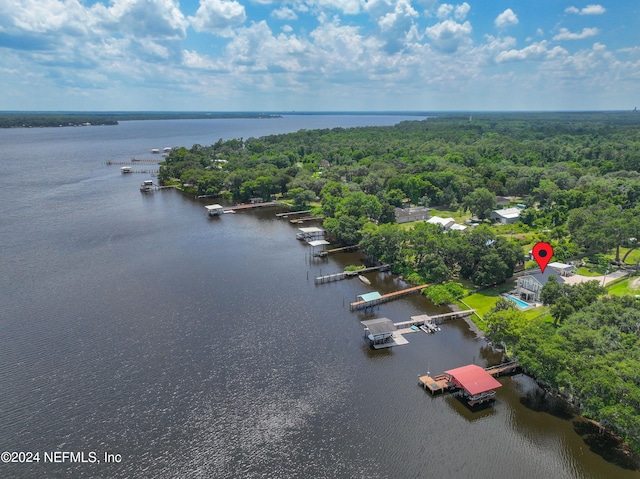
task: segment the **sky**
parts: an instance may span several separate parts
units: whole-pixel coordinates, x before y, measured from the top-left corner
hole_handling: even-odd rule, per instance
[[[619,0],[585,3],[575,0],[470,0],[459,3],[419,0],[0,0],[0,110],[139,111],[497,111],[520,110],[630,110],[640,105],[640,0]]]

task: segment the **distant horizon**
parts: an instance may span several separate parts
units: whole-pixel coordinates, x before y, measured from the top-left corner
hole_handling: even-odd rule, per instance
[[[455,110],[349,110],[103,110],[99,109],[91,110],[0,110],[0,114],[86,114],[90,113],[101,114],[120,114],[124,115],[131,114],[197,114],[201,115],[214,114],[252,114],[256,115],[267,114],[372,114],[395,115],[400,114],[417,115],[437,113],[468,114],[478,113],[483,114],[518,113],[623,113],[627,112],[638,113],[634,108],[629,109],[569,110]]]

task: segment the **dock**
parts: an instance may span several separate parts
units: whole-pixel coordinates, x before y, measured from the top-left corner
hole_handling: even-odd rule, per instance
[[[343,252],[349,252],[354,251],[358,249],[358,245],[350,245],[352,246],[347,246],[343,247],[335,248],[328,250],[323,251],[318,253],[318,256],[323,257],[333,254]]]
[[[286,218],[293,215],[306,214],[310,213],[312,211],[310,210],[300,210],[302,211],[285,212],[281,213],[277,213],[274,215],[278,218]]]
[[[389,264],[385,264],[383,265],[362,269],[355,271],[344,271],[336,273],[315,277],[314,280],[316,284],[321,284],[327,282],[332,282],[354,277],[357,277],[359,274],[368,272],[377,271],[386,271],[390,269],[391,265]],[[342,249],[341,247],[336,249]]]
[[[110,160],[106,161],[106,165],[124,165],[124,166],[133,164],[140,165],[156,165],[160,164],[163,160],[140,160],[133,158],[128,161],[116,161]]]
[[[434,315],[430,315],[424,314],[411,317],[411,320],[397,323],[394,323],[398,329],[403,328],[407,328],[413,326],[419,326],[427,324],[441,324],[447,321],[463,317],[475,313],[474,308],[469,310],[458,311]]]
[[[425,389],[430,391],[432,395],[458,389],[448,374],[440,374],[433,377],[428,374],[418,378],[419,385]],[[517,361],[510,361],[492,367],[484,368],[487,373],[495,378],[503,375],[512,374],[518,371],[520,367]]]
[[[429,375],[419,376],[419,382],[425,390],[428,388],[432,395],[454,389],[455,385],[451,382],[446,374],[440,374],[433,377]]]
[[[426,284],[414,287],[413,287],[383,295],[378,294],[375,298],[362,300],[350,303],[350,309],[351,311],[364,309],[397,299],[408,295],[418,293],[423,289],[432,285],[433,284]],[[357,274],[364,270],[360,270]]]
[[[225,211],[233,211],[244,210],[263,207],[270,207],[279,206],[284,204],[278,201],[269,201],[271,202],[250,203],[244,204],[240,204],[235,206],[229,207],[225,207]]]
[[[303,224],[304,222],[311,221],[316,221],[324,219],[324,216],[304,216],[306,217],[302,217],[291,219],[289,220],[291,224]]]

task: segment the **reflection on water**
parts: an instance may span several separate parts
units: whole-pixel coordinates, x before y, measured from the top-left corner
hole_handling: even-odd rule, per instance
[[[122,140],[109,136],[120,129],[0,131],[6,175],[0,176],[0,206],[4,269],[0,279],[3,300],[0,305],[0,412],[0,450],[105,451],[124,455],[121,465],[2,464],[1,477],[217,478],[244,477],[331,478],[444,477],[467,478],[629,478],[638,476],[624,461],[608,462],[588,448],[592,443],[611,451],[618,447],[578,427],[560,413],[549,414],[535,384],[525,376],[503,377],[494,407],[472,411],[450,395],[432,397],[417,385],[417,378],[429,371],[435,374],[470,363],[486,366],[500,362],[500,356],[462,320],[447,322],[437,334],[408,333],[408,345],[375,352],[364,343],[361,320],[384,316],[398,323],[418,314],[443,312],[418,294],[364,312],[349,312],[349,302],[359,294],[374,290],[385,294],[409,286],[398,277],[384,273],[370,274],[371,287],[353,279],[315,286],[313,277],[364,262],[358,253],[335,255],[322,262],[309,258],[309,247],[295,239],[297,227],[274,217],[275,210],[244,212],[208,220],[198,199],[169,190],[139,194],[140,177],[124,177],[103,164],[105,156],[130,158],[137,151],[146,151],[164,137],[171,138],[172,124],[159,122],[140,126]]]

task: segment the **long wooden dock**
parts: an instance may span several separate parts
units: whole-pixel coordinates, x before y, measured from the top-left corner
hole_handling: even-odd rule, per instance
[[[397,291],[383,295],[375,299],[367,301],[362,300],[350,303],[350,309],[351,311],[363,309],[387,302],[412,294],[419,292],[423,289],[432,285],[433,284],[424,284],[424,285],[408,288],[403,290]]]
[[[414,316],[411,317],[412,320],[394,323],[398,329],[410,327],[414,325],[417,326],[423,325],[427,323],[437,324],[441,324],[446,321],[455,319],[473,314],[475,309],[458,311],[440,314],[431,316],[426,314]]]
[[[277,201],[272,201],[268,202],[256,203],[240,204],[235,206],[223,208],[228,211],[234,211],[250,209],[264,207],[270,207],[282,205],[282,203]]]
[[[389,264],[383,264],[385,265],[376,266],[362,269],[355,271],[346,271],[315,277],[314,280],[316,284],[337,281],[358,276],[359,274],[374,271],[385,271],[390,269],[391,265]]]
[[[106,161],[106,165],[116,165],[127,166],[132,164],[137,165],[156,165],[160,164],[163,160],[140,160],[133,158],[128,161],[116,161],[110,160]]]
[[[358,245],[350,245],[352,246],[347,246],[343,247],[335,248],[329,250],[325,250],[318,253],[318,256],[322,257],[337,253],[354,251],[358,249]]]
[[[499,377],[499,376],[511,374],[519,370],[520,366],[517,361],[511,361],[509,362],[503,363],[499,365],[493,366],[485,369],[488,373],[495,377]]]
[[[289,216],[303,214],[307,214],[311,212],[311,210],[300,210],[302,211],[285,212],[281,213],[277,213],[274,215],[278,218],[286,218]]]

